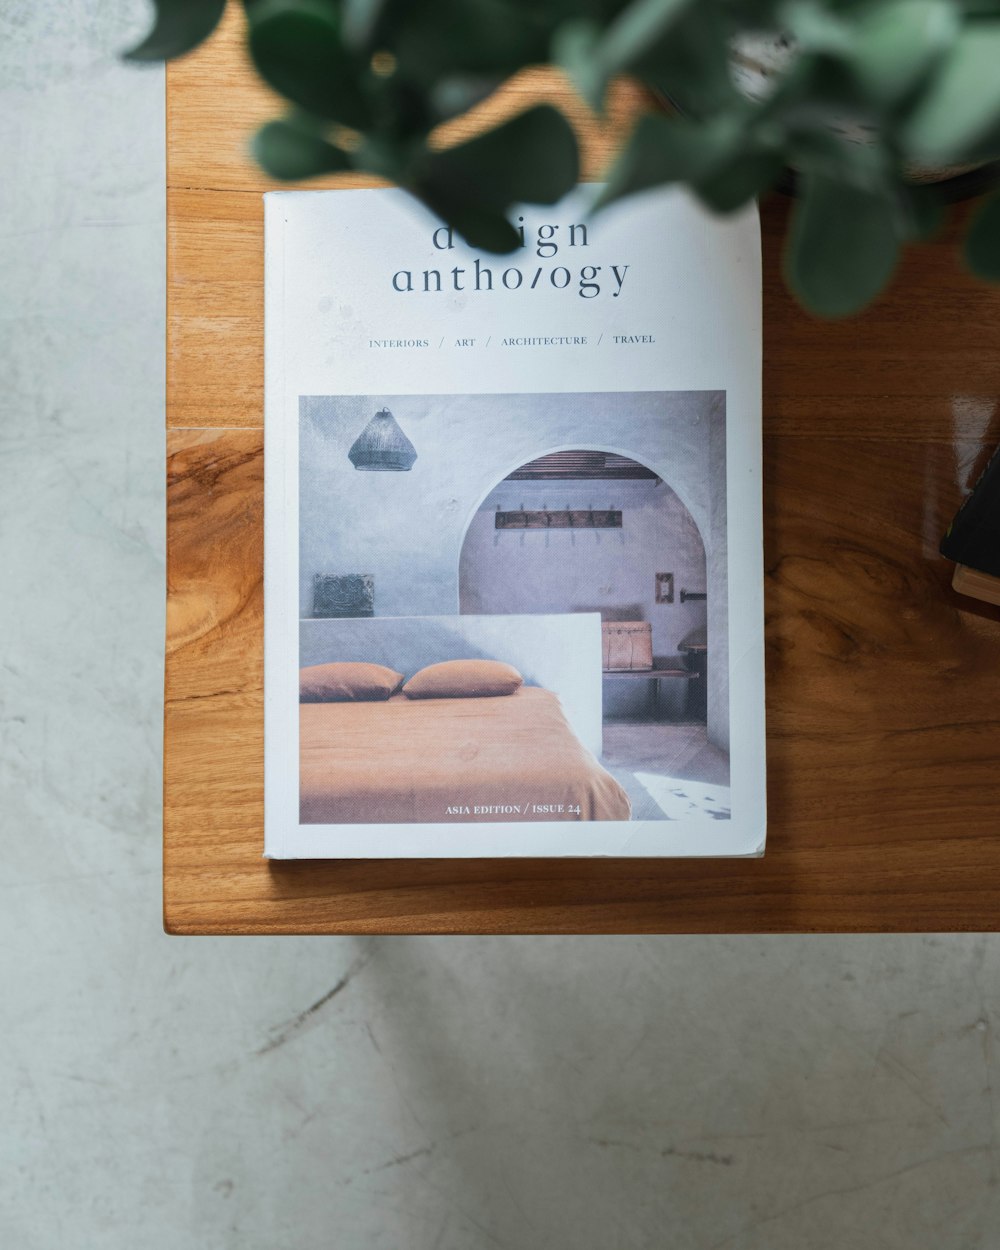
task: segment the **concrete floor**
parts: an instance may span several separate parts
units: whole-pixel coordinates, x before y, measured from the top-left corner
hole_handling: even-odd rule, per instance
[[[0,1245],[11,1250],[535,1250],[986,1250],[997,1245],[1000,1209],[997,1115],[1000,942],[976,936],[833,939],[166,939],[159,924],[159,736],[163,590],[163,177],[161,72],[118,67],[112,57],[147,21],[140,0],[7,0],[0,9],[0,272],[2,276],[0,562],[0,812],[4,849],[0,981]]]
[[[726,819],[730,814],[729,761],[728,754],[709,743],[705,724],[673,724],[606,721],[604,725],[602,761],[630,796],[633,820],[682,819],[698,814],[708,819]]]

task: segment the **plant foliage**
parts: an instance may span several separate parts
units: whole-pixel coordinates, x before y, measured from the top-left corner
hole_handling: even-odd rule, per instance
[[[407,188],[475,245],[504,252],[518,243],[507,213],[516,202],[555,203],[579,177],[576,141],[567,120],[553,107],[535,107],[468,142],[441,151],[430,141],[434,128],[474,106],[525,66],[549,62],[562,67],[594,110],[603,110],[610,82],[625,74],[650,88],[651,110],[640,116],[607,176],[601,204],[665,183],[686,184],[713,212],[730,213],[767,192],[791,169],[800,187],[786,249],[785,276],[803,305],[822,316],[843,316],[868,304],[889,280],[903,246],[932,232],[941,216],[940,195],[913,184],[915,167],[979,165],[1000,158],[1000,0],[245,0],[249,53],[260,75],[289,102],[286,116],[267,123],[254,138],[253,153],[266,172],[286,181],[353,169],[382,175]],[[155,28],[130,57],[147,60],[180,57],[212,34],[227,0],[156,0]],[[966,261],[983,277],[1000,281],[1000,200],[991,200],[974,219],[965,248]],[[754,96],[740,90],[735,72],[750,38],[771,34],[785,42],[783,64]]]

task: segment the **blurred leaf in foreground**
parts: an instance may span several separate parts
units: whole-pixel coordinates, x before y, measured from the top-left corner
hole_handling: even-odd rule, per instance
[[[226,0],[154,0],[156,8],[154,27],[142,42],[125,54],[126,59],[137,61],[161,61],[178,57],[192,50],[213,32],[224,12]]]
[[[539,105],[523,112],[489,132],[454,147],[427,155],[413,177],[413,189],[430,207],[458,229],[470,244],[504,252],[514,249],[521,239],[505,217],[506,211],[515,202],[554,204],[574,187],[579,175],[579,160],[575,136],[567,120],[551,105]]]
[[[900,241],[893,204],[881,194],[834,182],[823,175],[813,174],[803,177],[800,198],[797,202],[786,246],[785,269],[787,281],[806,308],[823,317],[841,317],[860,310],[874,298],[887,282],[899,257]]]

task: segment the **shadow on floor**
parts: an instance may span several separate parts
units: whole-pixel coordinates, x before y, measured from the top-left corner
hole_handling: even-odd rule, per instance
[[[727,753],[709,743],[705,724],[664,724],[609,721],[604,724],[603,745],[603,763],[630,796],[633,820],[726,819],[730,818],[729,758]]]

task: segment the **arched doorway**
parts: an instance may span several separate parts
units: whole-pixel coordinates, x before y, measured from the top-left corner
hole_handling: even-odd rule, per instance
[[[653,678],[640,671],[603,673],[604,761],[629,791],[640,817],[663,818],[675,801],[673,782],[700,769],[705,774],[694,781],[728,782],[728,759],[706,742],[706,551],[701,532],[689,509],[659,472],[624,451],[577,447],[551,452],[514,469],[487,493],[468,523],[461,549],[459,575],[460,613],[490,615],[598,612],[605,624],[625,623],[649,632]],[[698,765],[677,764],[698,758]]]
[[[603,621],[648,623],[657,668],[684,668],[698,652],[684,649],[705,642],[706,549],[697,524],[682,500],[655,470],[623,452],[576,448],[547,454],[516,468],[490,490],[469,522],[462,545],[459,575],[459,597],[461,614],[511,614],[599,612]],[[604,696],[609,717],[645,719],[649,713],[648,682],[609,682]],[[705,716],[698,698],[686,697],[687,681],[679,678],[672,686],[660,681],[659,713],[668,719]]]
[[[696,652],[684,649],[705,641],[705,544],[689,510],[658,472],[623,452],[578,448],[549,453],[518,467],[495,485],[471,518],[462,542],[459,571],[459,609],[462,614],[493,615],[545,612],[600,612],[602,621],[633,621],[649,623],[653,654],[661,667],[683,667]],[[610,690],[605,697],[614,715],[640,715],[649,706],[644,683],[631,690]],[[698,702],[681,697],[681,687],[673,692],[661,691],[662,712],[679,720]],[[519,527],[520,516],[527,517],[527,526]]]

